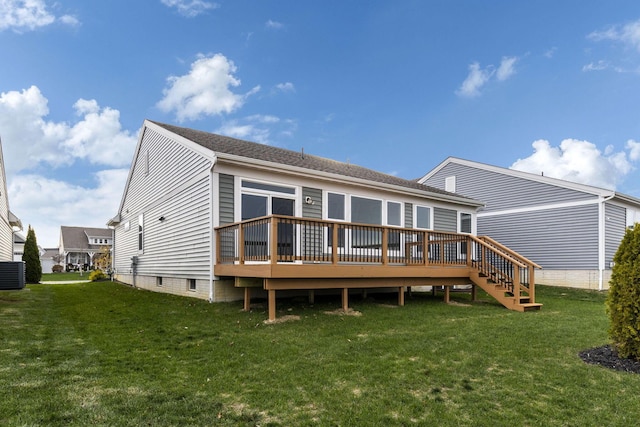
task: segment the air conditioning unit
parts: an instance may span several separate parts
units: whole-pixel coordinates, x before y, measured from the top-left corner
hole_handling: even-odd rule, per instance
[[[16,262],[12,261],[10,262],[0,262],[0,290],[14,290],[23,289],[25,286],[25,263],[21,261]]]

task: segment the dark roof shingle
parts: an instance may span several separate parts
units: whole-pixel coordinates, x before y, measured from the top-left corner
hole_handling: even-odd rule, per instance
[[[167,130],[194,142],[216,153],[224,153],[237,156],[322,172],[340,175],[372,182],[398,186],[431,193],[455,197],[476,204],[480,204],[472,199],[421,184],[414,180],[409,180],[386,174],[356,165],[337,161],[305,153],[247,141],[182,127],[151,121],[153,123]]]

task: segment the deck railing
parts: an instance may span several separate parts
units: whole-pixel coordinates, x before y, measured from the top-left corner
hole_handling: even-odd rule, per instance
[[[274,215],[244,221],[216,228],[217,264],[289,263],[340,264],[365,264],[391,266],[467,266],[477,269],[481,275],[504,287],[505,291],[514,294],[519,301],[520,295],[529,296],[533,301],[534,287],[534,269],[539,266],[488,237],[478,237],[466,234],[371,225]]]

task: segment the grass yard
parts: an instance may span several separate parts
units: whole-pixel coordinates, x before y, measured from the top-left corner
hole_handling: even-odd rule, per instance
[[[583,363],[577,355],[581,350],[607,343],[604,295],[593,292],[538,286],[541,312],[513,313],[487,298],[471,305],[467,294],[453,294],[456,304],[446,305],[429,295],[407,297],[406,307],[394,307],[396,294],[380,295],[364,300],[352,295],[351,307],[363,314],[357,317],[324,314],[341,306],[339,298],[318,297],[312,307],[303,300],[278,300],[279,315],[299,315],[302,320],[265,326],[266,304],[249,313],[241,312],[241,302],[210,304],[204,301],[144,291],[109,282],[68,285],[32,285],[22,291],[0,293],[0,426],[61,425],[223,425],[297,426],[304,425],[553,426],[630,426],[640,420],[640,375],[622,373]]]
[[[52,281],[57,281],[61,282],[66,281],[89,280],[88,279],[90,272],[61,272],[59,273],[43,273],[41,278],[41,282]]]

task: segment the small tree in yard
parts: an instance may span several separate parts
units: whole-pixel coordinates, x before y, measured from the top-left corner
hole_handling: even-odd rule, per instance
[[[39,251],[34,230],[33,230],[29,224],[27,236],[25,241],[22,259],[25,263],[25,278],[27,283],[37,283],[41,280],[42,274],[42,270]]]
[[[627,229],[623,239],[614,257],[614,263],[610,283],[610,287],[606,302],[607,310],[611,321],[609,334],[621,358],[631,358],[640,360],[640,224],[636,224],[633,228]]]

